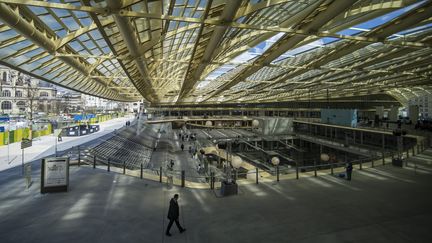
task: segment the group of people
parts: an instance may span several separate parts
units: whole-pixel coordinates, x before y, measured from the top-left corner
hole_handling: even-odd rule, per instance
[[[130,121],[126,121],[125,125],[128,126],[132,125],[131,124],[131,122]]]
[[[197,157],[197,149],[193,146],[189,146],[189,152],[191,156],[191,157],[196,159]]]
[[[190,134],[183,134],[181,131],[178,135],[180,139],[184,142],[185,141],[195,141],[196,139],[196,133]]]

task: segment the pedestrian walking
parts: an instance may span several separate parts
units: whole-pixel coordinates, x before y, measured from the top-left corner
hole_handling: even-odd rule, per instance
[[[166,235],[169,236],[171,236],[170,231],[172,224],[175,222],[181,234],[182,233],[187,230],[181,226],[178,219],[179,219],[179,210],[178,201],[179,195],[177,194],[175,194],[173,198],[170,200],[170,204],[167,218],[170,220],[167,227],[166,231]]]
[[[346,167],[346,170],[347,180],[349,180],[350,182],[352,173],[353,167],[351,161]]]
[[[170,165],[172,166],[168,165],[167,166],[166,174],[167,180],[167,184],[168,186],[172,186],[173,184],[173,164]]]
[[[184,149],[184,145],[182,143],[181,146],[182,152]]]

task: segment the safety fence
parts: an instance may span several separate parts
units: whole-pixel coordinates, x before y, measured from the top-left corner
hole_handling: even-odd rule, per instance
[[[19,129],[2,132],[0,132],[0,146],[22,141],[23,138],[29,138],[30,128],[19,128]],[[49,135],[53,133],[53,127],[51,123],[45,123],[38,126],[33,126],[32,133],[32,139],[37,138],[43,136]],[[125,113],[113,113],[115,114],[98,115],[94,118],[90,118],[89,123],[91,124],[103,122],[113,119],[117,118],[124,117]],[[78,126],[81,124],[87,124],[83,122],[65,122],[63,123],[58,123],[57,128],[61,128],[73,126]]]
[[[5,132],[0,132],[0,146],[9,144],[17,142],[21,142],[23,138],[29,138],[30,130],[29,128],[20,128],[18,129]],[[48,135],[52,133],[52,126],[49,122],[47,124],[36,130],[36,129],[32,130],[32,139],[37,138],[43,136]]]
[[[91,153],[90,149],[81,149],[75,148],[78,153],[71,151],[64,155],[69,157],[72,166],[78,166],[102,170],[154,181],[165,183],[170,186],[177,186],[202,189],[219,189],[224,181],[231,180],[239,184],[258,184],[261,182],[276,182],[280,180],[293,179],[300,179],[304,177],[316,177],[324,175],[344,176],[347,164],[346,162],[329,163],[304,166],[283,167],[275,166],[275,169],[271,171],[258,168],[254,170],[246,172],[240,172],[233,168],[231,173],[222,173],[210,165],[208,170],[197,173],[193,173],[183,170],[172,170],[167,167],[149,168],[144,161],[138,166],[131,167],[126,161],[121,161],[113,159],[106,159]],[[397,157],[397,153],[389,152],[384,159],[379,157],[368,158],[350,161],[355,170],[361,170],[378,166],[383,166],[392,163],[392,159]],[[404,154],[405,158],[414,155],[407,150],[407,154]],[[425,147],[420,147],[418,153],[426,149]]]

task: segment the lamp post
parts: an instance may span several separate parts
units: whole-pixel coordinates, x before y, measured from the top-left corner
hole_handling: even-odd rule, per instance
[[[252,123],[252,127],[256,129],[258,129],[258,128],[260,124],[261,123],[257,120],[253,120]]]
[[[232,142],[228,141],[227,148],[225,151],[225,157],[226,161],[225,161],[227,168],[226,167],[227,179],[228,183],[231,183],[232,181],[231,160],[232,161],[231,148],[231,143]],[[231,156],[231,159],[230,158]]]
[[[276,165],[276,170],[277,180],[279,183],[279,167],[280,159],[277,157],[273,157],[271,160],[272,163],[275,167]]]
[[[234,179],[234,181],[235,183],[238,177],[238,170],[241,166],[243,161],[242,160],[239,156],[233,156],[232,159],[231,163],[234,169],[235,174]]]
[[[320,160],[324,162],[328,162],[330,160],[330,156],[329,155],[325,153],[321,153],[320,158]],[[331,173],[333,176],[333,164],[331,164]]]

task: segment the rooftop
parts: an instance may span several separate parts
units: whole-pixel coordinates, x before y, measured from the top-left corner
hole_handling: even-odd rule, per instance
[[[252,1],[193,0],[149,1],[86,0],[24,1],[0,0],[0,63],[17,69],[37,77],[74,90],[114,100],[135,101],[143,98],[154,104],[197,104],[230,103],[277,102],[325,98],[329,90],[332,98],[385,94],[390,95],[405,105],[408,99],[430,92],[431,70],[431,53],[432,1],[400,0],[350,0]]]

